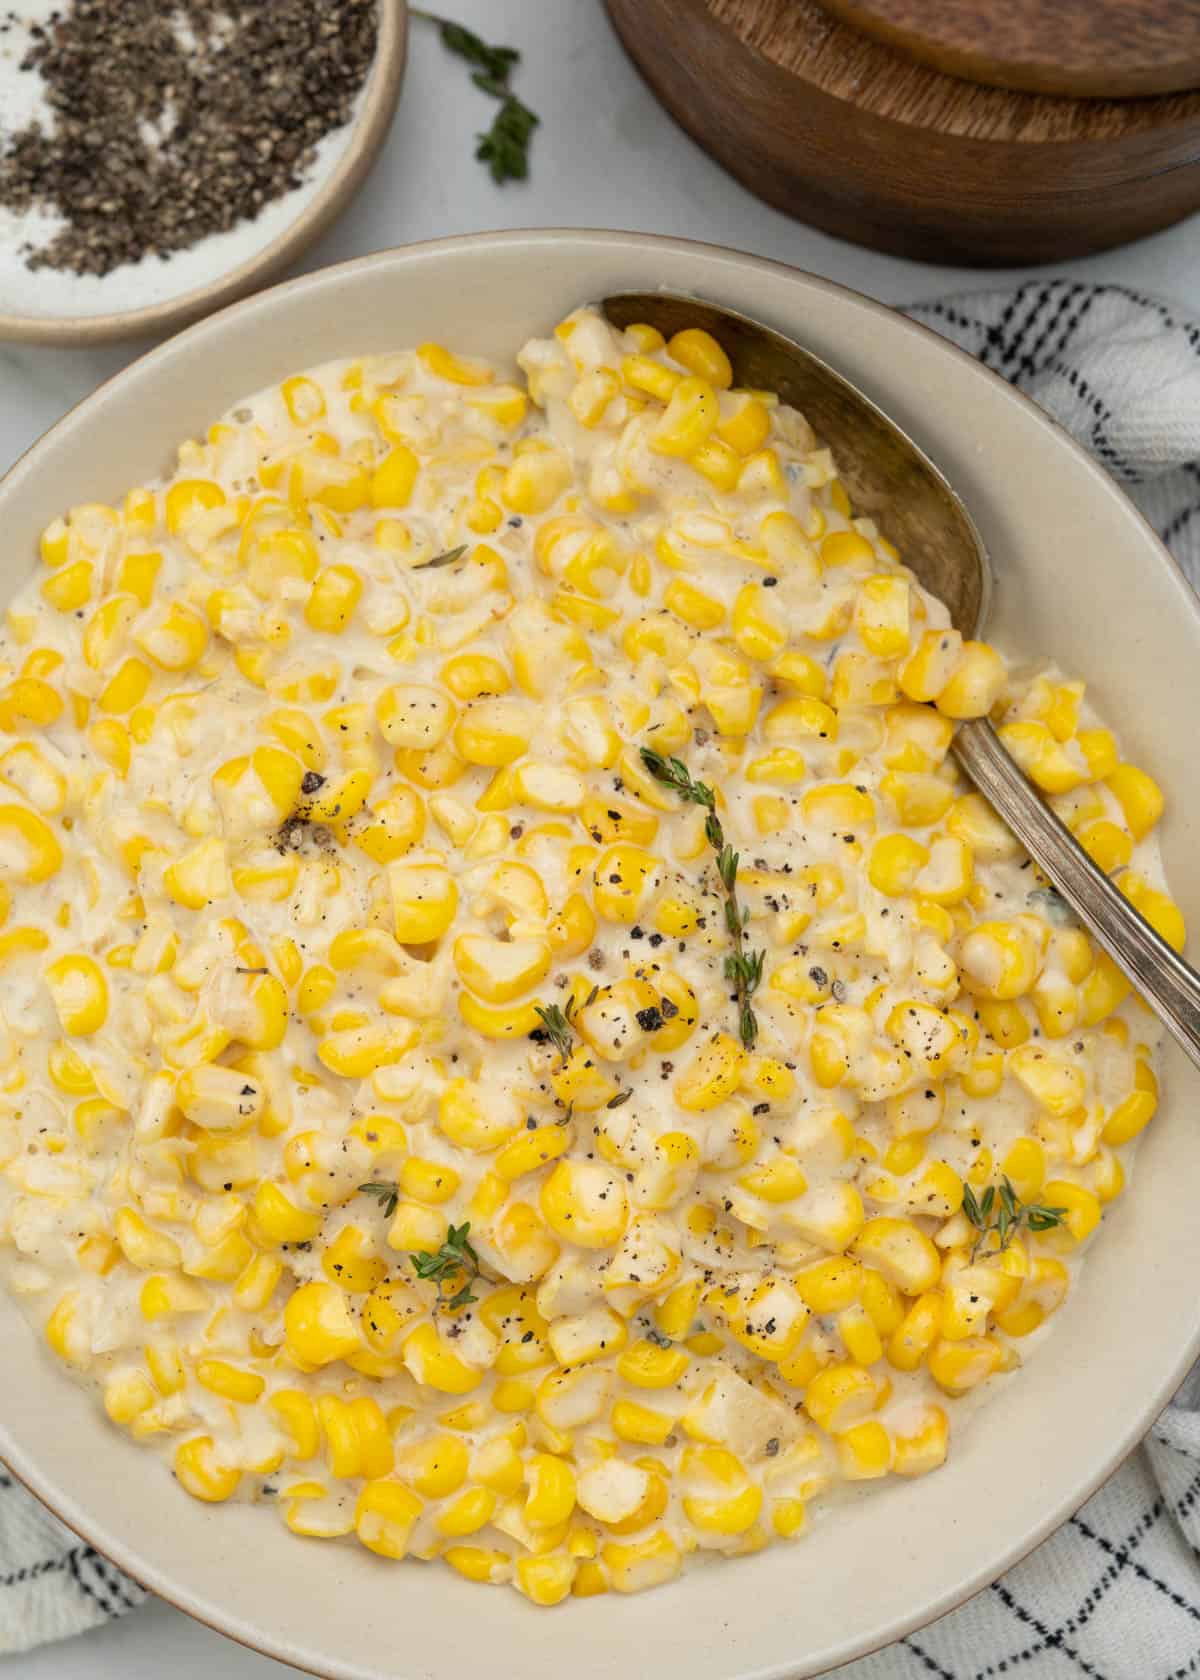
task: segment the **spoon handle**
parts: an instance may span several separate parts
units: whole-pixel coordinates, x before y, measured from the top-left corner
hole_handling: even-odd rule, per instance
[[[986,718],[960,724],[952,747],[958,762],[1110,957],[1129,978],[1177,1040],[1194,1064],[1200,1067],[1200,975],[1180,957],[1126,899],[1087,854],[1014,762]]]

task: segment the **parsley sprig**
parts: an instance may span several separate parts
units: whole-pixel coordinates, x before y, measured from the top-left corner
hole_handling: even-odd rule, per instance
[[[735,949],[725,958],[724,975],[735,987],[738,1012],[739,1035],[746,1048],[752,1048],[757,1039],[758,1025],[750,1000],[761,984],[765,952],[746,949],[745,928],[750,912],[739,904],[736,888],[739,854],[727,843],[716,807],[715,793],[707,783],[694,780],[684,760],[667,757],[644,745],[640,750],[642,761],[652,776],[687,801],[706,810],[705,835],[715,854],[718,873],[724,893],[724,915],[726,928]]]
[[[476,159],[486,164],[495,183],[527,179],[529,143],[540,119],[513,92],[510,85],[511,74],[520,61],[520,51],[511,47],[490,45],[462,25],[419,8],[410,8],[413,14],[437,25],[442,41],[446,48],[475,66],[472,81],[479,90],[502,102],[489,132],[477,135]]]
[[[972,1262],[982,1246],[985,1256],[1003,1253],[1023,1226],[1034,1233],[1053,1229],[1061,1224],[1067,1211],[1062,1207],[1020,1202],[1010,1180],[1005,1175],[998,1186],[989,1185],[978,1199],[969,1185],[964,1187],[963,1212],[978,1232],[971,1250]]]
[[[447,1312],[475,1303],[478,1298],[472,1291],[471,1284],[480,1274],[479,1258],[468,1239],[471,1223],[465,1222],[460,1226],[449,1225],[447,1238],[436,1252],[411,1252],[409,1258],[419,1279],[436,1283],[440,1302]]]

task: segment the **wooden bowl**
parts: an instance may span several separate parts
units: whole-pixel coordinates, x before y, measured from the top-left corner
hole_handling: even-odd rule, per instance
[[[302,255],[330,226],[358,192],[386,139],[398,102],[406,60],[408,21],[407,0],[379,0],[379,26],[375,57],[357,107],[343,151],[318,190],[285,228],[251,257],[210,282],[150,306],[100,315],[79,316],[7,314],[0,310],[0,340],[80,348],[139,336],[163,336],[261,288]]]
[[[749,189],[773,205],[842,238],[914,259],[980,266],[1020,266],[1076,257],[1149,234],[1200,208],[1200,91],[1129,100],[1077,99],[980,86],[917,62],[838,21],[812,0],[605,0],[618,34],[657,96],[691,135]]]

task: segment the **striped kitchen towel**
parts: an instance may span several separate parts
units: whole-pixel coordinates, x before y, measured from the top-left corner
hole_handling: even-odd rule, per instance
[[[1143,1446],[1082,1510],[1031,1556],[956,1612],[894,1646],[839,1670],[840,1680],[999,1680],[1003,1675],[1043,1680],[1181,1680],[1200,1673],[1200,1377],[1198,1367]],[[916,306],[909,313],[965,348],[1039,403],[1078,438],[1123,485],[1162,536],[1194,585],[1200,586],[1200,328],[1164,302],[1118,287],[1040,280],[1013,290],[984,292]],[[142,1602],[143,1591],[64,1529],[0,1471],[0,1654],[83,1631]]]

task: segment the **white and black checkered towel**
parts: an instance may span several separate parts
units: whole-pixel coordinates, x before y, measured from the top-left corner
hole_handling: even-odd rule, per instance
[[[1019,1675],[1034,1680],[1181,1680],[1200,1675],[1200,1379],[1199,1366],[1145,1444],[1083,1509],[1029,1558],[962,1608],[889,1649],[839,1670],[839,1680],[990,1680]],[[963,346],[1046,408],[1121,481],[1171,548],[1192,582],[1200,588],[1200,327],[1159,301],[1119,288],[1050,280],[918,306],[909,313]],[[136,1607],[145,1592],[70,1535],[0,1471],[0,1654],[73,1634]]]

